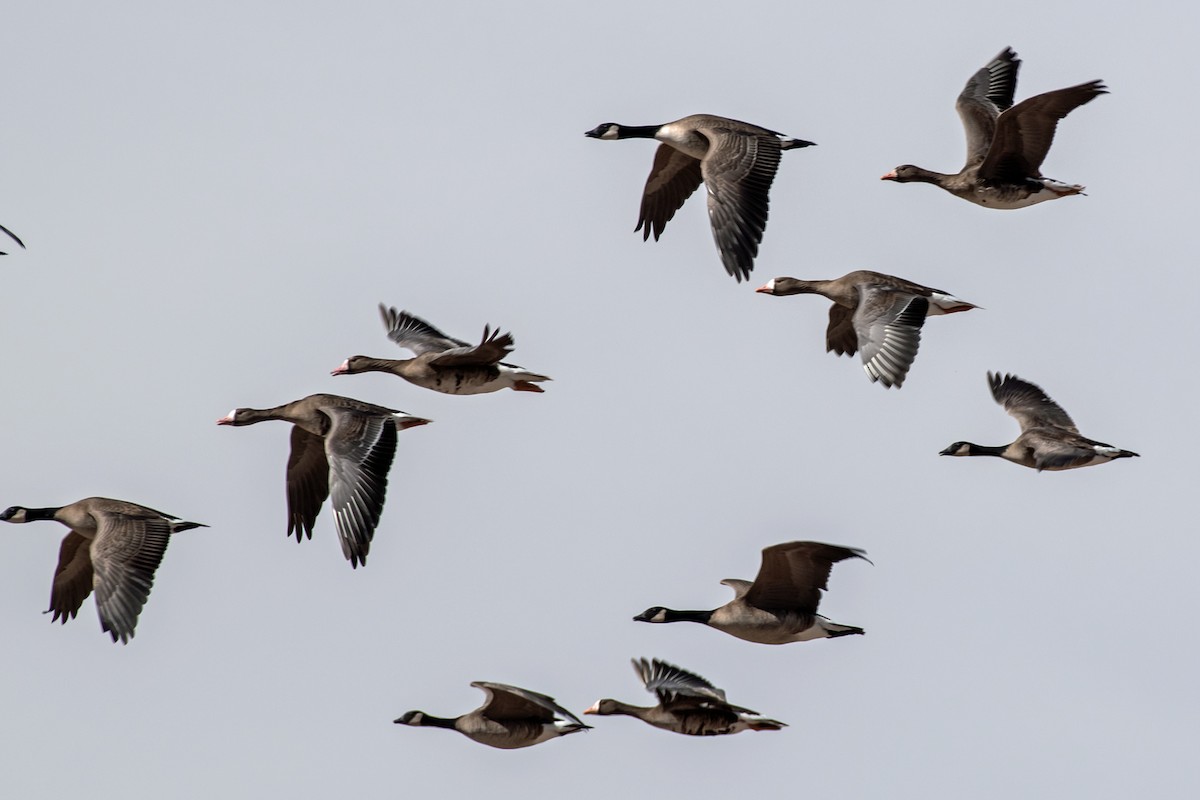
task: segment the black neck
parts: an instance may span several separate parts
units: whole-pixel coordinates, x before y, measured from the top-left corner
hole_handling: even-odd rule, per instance
[[[622,126],[618,127],[618,139],[633,138],[654,138],[662,125],[640,126]]]
[[[425,726],[451,729],[455,729],[456,718],[445,718],[424,714],[422,717],[421,726]]]
[[[968,454],[972,456],[993,456],[1002,457],[1007,449],[1008,445],[994,446],[985,446],[967,442]]]
[[[57,513],[62,507],[57,508],[47,508],[25,509],[25,517],[26,521],[50,520],[54,520]]]
[[[686,621],[697,622],[703,624],[707,624],[713,614],[713,610],[678,610],[664,609],[664,621],[669,622]]]

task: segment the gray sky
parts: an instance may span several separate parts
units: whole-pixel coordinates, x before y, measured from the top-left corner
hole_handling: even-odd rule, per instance
[[[1195,196],[1184,162],[1194,149],[1194,10],[1014,2],[967,11],[960,3],[854,4],[653,4],[618,1],[600,4],[289,4],[20,4],[5,13],[0,219],[29,245],[2,260],[6,430],[0,505],[55,506],[96,494],[134,500],[210,525],[173,540],[130,646],[102,635],[91,599],[65,628],[43,616],[63,527],[47,523],[1,529],[0,627],[8,644],[0,669],[0,792],[8,796],[227,798],[418,795],[716,797],[747,789],[828,798],[1182,797],[1195,790],[1195,467],[1178,430],[1195,399]],[[581,134],[599,123],[656,124],[701,111],[749,120],[820,145],[784,154],[753,281],[739,286],[720,268],[700,194],[648,245],[633,230],[654,143],[589,141]],[[326,512],[311,543],[285,539],[286,425],[220,429],[213,421],[234,406],[266,407],[328,390],[436,419],[401,435],[386,508],[366,568],[350,570]],[[930,186],[881,183],[878,176],[904,162],[954,172],[965,150],[953,100],[970,74],[1008,44],[1023,58],[1017,98],[1102,77],[1112,90],[1062,123],[1045,174],[1088,187],[1089,195],[1012,212],[979,209]],[[470,680],[504,681],[547,693],[578,712],[602,696],[647,702],[628,660],[656,655],[707,676],[737,702],[792,725],[784,731],[705,740],[670,735],[628,718],[597,718],[595,731],[518,752],[494,751],[447,732],[392,725],[409,708],[452,717],[479,704]],[[869,384],[858,362],[824,353],[825,300],[758,296],[751,290],[775,275],[830,279],[856,268],[877,269],[948,290],[987,309],[933,320],[902,392]],[[874,562],[837,565],[822,610],[868,635],[779,647],[752,645],[695,625],[649,626],[629,621],[649,605],[708,609],[729,599],[722,577],[753,578],[764,545],[808,538],[865,548]],[[374,310],[382,300],[470,340],[489,322],[516,333],[515,362],[555,377],[544,395],[439,396],[387,375],[328,376],[350,354],[398,357]],[[951,441],[1009,442],[1018,431],[986,389],[986,370],[1011,371],[1042,386],[1091,435],[1144,457],[1062,474],[1039,474],[997,460],[937,458]]]

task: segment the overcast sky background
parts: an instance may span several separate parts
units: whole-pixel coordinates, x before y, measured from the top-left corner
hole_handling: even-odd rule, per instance
[[[96,494],[136,501],[212,526],[175,536],[129,646],[101,634],[92,599],[65,628],[43,617],[63,527],[49,523],[1,528],[0,793],[10,797],[469,797],[726,797],[735,792],[841,798],[1183,797],[1194,791],[1197,695],[1195,466],[1196,198],[1185,164],[1194,148],[1195,9],[1144,3],[1099,11],[1090,4],[963,4],[615,3],[369,3],[18,4],[5,13],[0,220],[28,244],[2,260],[5,436],[0,505],[57,506]],[[703,111],[750,121],[820,145],[786,153],[771,195],[771,218],[750,285],[723,273],[698,193],[654,244],[632,231],[655,143],[584,139],[597,123],[656,124]],[[327,509],[311,543],[285,539],[286,424],[227,429],[213,423],[235,406],[269,407],[316,392],[341,393],[435,419],[400,436],[387,504],[365,569],[343,560]],[[1014,212],[979,209],[931,186],[882,183],[878,176],[904,162],[955,172],[965,148],[953,101],[968,77],[1009,44],[1023,59],[1016,99],[1098,78],[1113,90],[1062,122],[1044,172],[1089,193]],[[656,655],[710,678],[735,702],[791,724],[785,731],[703,739],[671,735],[626,717],[593,718],[596,730],[513,753],[484,748],[450,732],[392,725],[409,708],[452,717],[479,705],[471,680],[503,681],[550,694],[578,713],[602,696],[650,704],[628,663]],[[874,562],[837,565],[821,610],[868,635],[778,647],[753,645],[696,625],[644,626],[629,619],[650,605],[710,609],[732,597],[720,579],[754,577],[764,545],[806,538],[865,548]],[[751,291],[775,275],[829,279],[864,267],[945,289],[987,309],[932,319],[903,391],[869,384],[858,362],[824,353],[828,302],[816,297],[771,298]],[[554,377],[543,395],[440,396],[386,375],[328,376],[347,355],[406,356],[385,338],[377,303],[405,308],[460,338],[476,339],[486,322],[515,332],[514,362]],[[1042,386],[1090,436],[1144,456],[1075,472],[1039,474],[998,460],[938,458],[950,442],[1008,443],[1019,429],[990,398],[985,371],[1010,371]]]

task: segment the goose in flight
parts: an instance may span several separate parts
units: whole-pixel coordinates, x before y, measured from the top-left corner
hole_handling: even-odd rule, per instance
[[[755,291],[776,296],[816,293],[832,301],[826,338],[827,350],[843,356],[861,352],[864,370],[872,382],[879,381],[887,388],[900,388],[917,353],[923,324],[927,316],[966,311],[978,307],[942,291],[878,272],[858,270],[833,280],[803,280],[787,277],[773,279]]]
[[[637,229],[642,231],[644,242],[652,233],[656,241],[679,208],[703,182],[707,187],[709,219],[716,245],[726,271],[739,282],[749,277],[768,218],[769,193],[783,150],[813,146],[813,142],[785,137],[780,133],[759,126],[714,115],[698,114],[660,125],[634,126],[604,123],[585,133],[587,137],[606,140],[634,138],[656,139],[660,141],[643,193]]]
[[[0,519],[14,524],[53,519],[71,530],[62,541],[52,586],[49,613],[53,612],[52,621],[73,619],[83,602],[94,590],[102,630],[109,633],[113,641],[125,644],[133,637],[138,618],[150,594],[154,576],[173,533],[206,526],[130,502],[98,497],[91,497],[60,507],[42,508],[10,507],[0,514]]]
[[[1014,209],[1083,192],[1084,186],[1062,183],[1042,176],[1041,166],[1051,146],[1058,122],[1073,110],[1108,91],[1100,79],[1041,94],[1012,105],[1020,62],[1012,48],[1006,48],[969,80],[957,99],[956,108],[964,127],[967,141],[967,159],[963,168],[956,174],[939,173],[912,165],[902,165],[881,177],[884,181],[932,183],[959,197],[985,207]]]
[[[1070,416],[1039,387],[1010,374],[1003,376],[989,372],[987,378],[993,397],[1020,425],[1021,433],[1011,444],[996,446],[985,446],[963,441],[956,442],[939,453],[944,456],[996,456],[1039,471],[1048,470],[1058,471],[1107,463],[1117,458],[1136,457],[1140,454],[1081,436]]]

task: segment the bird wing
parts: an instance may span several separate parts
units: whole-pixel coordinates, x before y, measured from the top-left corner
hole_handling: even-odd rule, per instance
[[[652,233],[656,241],[670,220],[687,199],[692,195],[703,180],[700,161],[667,144],[660,144],[656,152],[653,166],[644,188],[636,231],[642,230],[644,242]]]
[[[922,296],[914,296],[895,292],[885,287],[864,284],[858,287],[859,303],[853,315],[853,324],[857,337],[865,370],[873,382],[879,379],[886,387],[901,386],[917,353],[920,341],[920,331],[925,321],[928,310],[928,300]]]
[[[701,166],[708,193],[708,209],[713,235],[726,271],[738,281],[749,278],[768,217],[769,191],[779,165],[781,154],[780,141],[772,136],[756,136],[713,128],[712,145]]]
[[[380,303],[379,309],[389,338],[398,345],[411,351],[418,356],[463,347],[470,347],[469,343],[447,336],[430,324],[406,311],[397,311],[394,307],[390,308]]]
[[[730,578],[724,579],[719,583],[727,586],[735,592],[735,600],[743,598],[746,594],[752,585],[751,581],[740,579],[735,579]]]
[[[487,696],[483,705],[477,710],[484,716],[495,721],[522,720],[534,719],[543,723],[553,723],[556,715],[577,724],[584,724],[574,714],[558,705],[552,697],[518,687],[494,682],[475,681],[471,685],[484,691]]]
[[[326,457],[324,440],[321,436],[310,433],[296,424],[292,427],[290,455],[287,466],[286,481],[288,510],[288,536],[294,532],[298,542],[303,534],[311,539],[316,518],[322,505],[329,495],[329,463]]]
[[[25,246],[21,239],[18,237],[11,231],[2,225],[0,225],[0,231],[8,235],[12,239],[23,249],[25,249]],[[6,253],[0,253],[0,255],[4,255]]]
[[[1010,47],[1005,49],[969,79],[956,101],[956,109],[963,124],[967,142],[967,166],[977,164],[985,158],[994,138],[998,116],[1012,105],[1020,61]]]
[[[396,451],[397,433],[394,421],[390,416],[375,415],[344,408],[325,408],[325,412],[331,420],[331,427],[325,438],[325,449],[328,460],[333,513],[344,555],[355,567],[364,562],[385,501],[388,473]]]
[[[829,309],[829,323],[826,336],[827,346],[827,352],[834,352],[838,355],[854,355],[858,350],[858,336],[855,330],[853,319],[854,311],[834,302]]]
[[[172,526],[166,518],[134,517],[116,513],[107,512],[96,515],[98,526],[91,548],[96,603],[103,630],[110,633],[113,641],[127,642],[134,634],[137,619],[150,593],[155,571],[160,564],[168,544]]]
[[[56,570],[53,578],[49,612],[53,612],[52,622],[60,620],[65,624],[68,618],[75,617],[80,606],[93,589],[93,571],[89,540],[72,530],[62,541]]]
[[[1047,396],[1041,388],[1010,374],[1003,376],[988,372],[988,381],[995,401],[1003,406],[1006,412],[1017,420],[1022,431],[1039,427],[1055,427],[1078,433],[1077,427],[1064,409]]]
[[[444,367],[477,366],[491,366],[498,363],[511,352],[514,342],[511,333],[501,333],[498,329],[492,330],[486,325],[479,345],[468,345],[451,349],[430,357],[429,363]]]
[[[1041,178],[1040,168],[1052,143],[1058,122],[1074,109],[1108,91],[1100,80],[1087,83],[1034,96],[1023,101],[1002,114],[997,121],[991,146],[979,169],[979,176],[985,180],[999,182],[1022,182],[1029,178]]]
[[[635,670],[647,690],[657,695],[661,703],[665,706],[677,701],[693,704],[704,702],[725,703],[725,693],[700,676],[658,659],[649,660],[643,658],[631,660]]]
[[[827,583],[833,564],[849,558],[865,558],[862,550],[810,541],[795,541],[771,546],[763,549],[760,569],[751,588],[746,595],[746,602],[760,609],[795,611],[808,614],[816,614],[822,591],[827,589]]]

